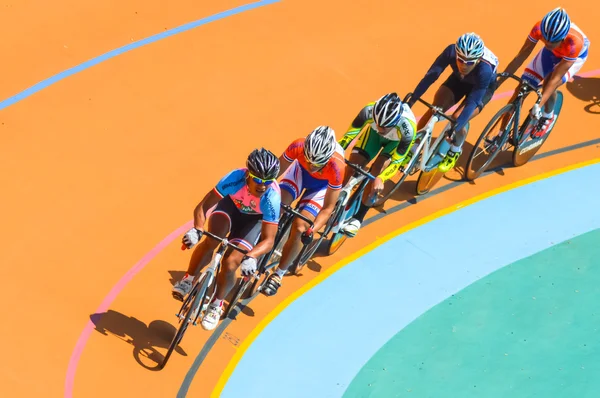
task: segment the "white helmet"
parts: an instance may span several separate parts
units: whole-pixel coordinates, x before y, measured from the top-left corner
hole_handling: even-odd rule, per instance
[[[304,155],[309,162],[316,165],[325,165],[330,160],[334,153],[336,148],[336,139],[334,130],[327,126],[319,126],[312,131],[307,137],[304,144]]]
[[[457,41],[455,45],[456,51],[460,57],[464,59],[471,60],[478,59],[482,57],[485,49],[483,40],[475,33],[471,32],[472,33],[466,33],[460,36]]]

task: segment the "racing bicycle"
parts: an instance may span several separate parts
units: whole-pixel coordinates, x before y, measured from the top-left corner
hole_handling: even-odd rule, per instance
[[[219,273],[221,268],[221,263],[225,252],[228,248],[232,248],[246,255],[247,251],[230,242],[227,238],[222,238],[215,235],[208,231],[203,231],[202,235],[206,235],[208,238],[216,240],[220,242],[217,252],[215,253],[209,266],[205,268],[195,282],[190,292],[185,299],[182,304],[179,311],[176,315],[179,320],[179,327],[170,344],[160,368],[164,368],[173,351],[180,343],[190,323],[197,327],[198,319],[201,319],[208,306],[211,301],[216,290],[216,277]],[[186,245],[182,245],[182,250],[186,249]]]
[[[513,166],[520,166],[528,162],[539,150],[556,124],[563,102],[563,93],[558,90],[554,108],[554,112],[557,118],[549,131],[541,137],[535,138],[531,136],[532,132],[541,127],[541,123],[528,113],[521,125],[519,124],[523,103],[528,95],[534,92],[537,97],[537,105],[541,101],[542,95],[541,91],[523,79],[509,73],[499,73],[498,77],[509,77],[516,80],[519,84],[516,90],[517,94],[514,99],[499,110],[486,126],[475,144],[467,162],[465,175],[468,181],[472,181],[479,177],[492,163],[500,152],[509,150],[513,146],[512,160]]]

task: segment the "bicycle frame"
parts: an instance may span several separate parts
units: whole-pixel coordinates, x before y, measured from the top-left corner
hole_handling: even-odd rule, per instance
[[[535,92],[538,98],[536,104],[540,103],[542,96],[540,89],[533,86],[521,78],[513,74],[505,73],[501,73],[497,76],[504,77],[509,77],[519,82],[519,87],[514,91],[517,91],[517,96],[512,102],[515,106],[515,111],[504,128],[512,134],[516,145],[520,139],[519,124],[521,110],[525,97],[531,92]],[[509,125],[511,129],[508,129]]]
[[[345,163],[360,174],[357,176],[355,175],[351,176],[347,183],[342,189],[340,193],[341,201],[344,209],[336,223],[330,231],[335,234],[345,226],[345,222],[355,214],[357,209],[361,202],[363,193],[369,180],[374,180],[376,177],[367,172],[360,167],[352,163],[345,159]],[[348,206],[348,202],[355,198],[359,199],[353,201],[352,205]],[[359,184],[359,188],[353,194],[352,191]]]
[[[425,169],[426,165],[434,154],[434,149],[437,148],[441,140],[447,136],[447,132],[456,122],[453,118],[445,114],[442,109],[427,102],[419,98],[418,101],[425,105],[434,112],[425,127],[418,131],[417,131],[415,140],[420,140],[419,144],[411,149],[413,156],[419,154],[422,148],[424,150],[420,160],[419,167],[420,171]],[[436,123],[442,119],[447,119],[448,123],[436,139],[432,146],[431,142],[433,134],[433,129]],[[405,99],[405,100],[414,94],[413,93],[409,93]],[[413,159],[408,164],[412,166]]]
[[[246,255],[248,251],[240,248],[236,245],[231,243],[228,239],[217,236],[208,231],[203,231],[203,234],[214,240],[220,241],[220,243],[217,251],[212,258],[209,264],[195,280],[194,285],[199,284],[205,277],[208,278],[207,290],[211,287],[220,270],[222,260],[225,252],[228,248],[232,248]],[[204,311],[214,296],[211,293],[210,297],[206,296],[207,299],[202,307],[198,306],[194,308],[190,320],[193,319],[192,324],[196,327],[198,318],[201,312]],[[182,315],[183,305],[177,315],[178,319],[183,319]],[[200,303],[204,300],[201,298]],[[182,245],[182,249],[186,248]]]

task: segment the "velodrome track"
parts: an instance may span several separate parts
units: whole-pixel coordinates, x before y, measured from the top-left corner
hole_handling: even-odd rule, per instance
[[[478,32],[500,59],[502,70],[520,47],[533,23],[554,6],[543,2],[490,4],[416,4],[386,1],[328,2],[286,0],[254,3],[228,1],[203,5],[185,0],[175,4],[153,1],[95,3],[33,1],[4,5],[1,19],[4,80],[0,86],[2,215],[2,283],[4,359],[0,391],[3,396],[101,397],[108,396],[183,396],[236,395],[236,386],[249,377],[247,363],[275,377],[276,396],[299,396],[300,390],[281,391],[305,383],[321,389],[323,396],[362,395],[363,365],[402,328],[415,328],[421,314],[494,270],[599,227],[597,215],[586,211],[597,204],[599,139],[598,101],[600,65],[593,53],[598,30],[589,4],[562,3],[592,42],[590,57],[576,79],[561,89],[566,97],[557,127],[533,161],[520,168],[507,168],[484,176],[472,184],[444,179],[436,192],[412,202],[408,192],[386,203],[387,215],[373,210],[360,234],[333,256],[319,258],[297,278],[287,278],[276,297],[257,296],[238,318],[213,334],[192,328],[164,371],[154,369],[171,336],[178,304],[170,296],[171,283],[186,269],[189,253],[179,250],[181,234],[187,229],[194,206],[224,173],[243,164],[246,153],[259,144],[279,153],[292,139],[305,135],[318,124],[329,124],[341,135],[362,105],[394,89],[401,95],[411,91],[440,51],[466,30]],[[408,285],[418,277],[405,262],[386,253],[385,245],[400,244],[426,227],[433,235],[422,244],[424,270],[428,253],[447,248],[462,254],[486,252],[484,244],[473,241],[488,231],[506,256],[467,279],[440,286],[430,274],[418,280],[424,287],[439,286],[436,291],[395,307],[397,318],[365,318],[385,331],[367,345],[362,343],[365,314],[351,311],[344,285],[366,274],[351,272],[368,259],[397,266],[397,274],[376,273],[379,281],[393,277]],[[287,360],[299,349],[318,347],[332,337],[324,322],[311,324],[313,309],[321,309],[319,317],[334,321],[335,306],[307,307],[329,285],[330,299],[361,325],[343,337],[360,339],[347,347],[351,360],[330,374],[297,371]],[[496,212],[501,195],[511,195],[511,203],[525,202],[530,211],[519,216],[526,227],[513,226],[522,235],[508,236],[500,221],[480,216]],[[513,88],[508,82],[472,125],[468,141],[472,143],[491,116],[507,101],[500,94]],[[443,221],[477,209],[481,221],[476,230],[467,221],[445,225]],[[375,284],[355,294],[379,307],[384,296]],[[282,327],[290,332],[290,339],[273,339],[274,348],[264,343]],[[512,245],[520,237],[539,236],[534,244]],[[286,320],[293,315],[302,328],[286,329]],[[554,224],[540,223],[539,214],[545,214]],[[554,218],[551,212],[565,209],[566,216]],[[447,267],[466,267],[458,258]],[[429,100],[443,77],[425,95]],[[452,231],[436,238],[442,227]]]

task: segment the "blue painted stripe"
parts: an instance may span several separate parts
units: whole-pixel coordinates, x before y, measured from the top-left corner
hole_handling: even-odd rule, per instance
[[[225,387],[220,397],[259,396],[265,398],[285,396],[289,398],[314,396],[323,397],[340,397],[361,368],[389,339],[423,313],[453,294],[501,267],[545,249],[551,245],[600,227],[600,213],[598,209],[599,184],[589,183],[597,180],[600,175],[600,163],[562,174],[502,193],[471,205],[394,238],[341,269],[295,301],[266,327],[245,353]],[[266,384],[261,369],[276,369]]]
[[[100,63],[124,53],[140,47],[157,41],[198,27],[221,19],[263,6],[279,2],[281,0],[263,0],[257,2],[244,5],[206,17],[154,35],[108,52],[74,67],[68,69],[38,83],[19,93],[0,102],[0,110],[1,110],[36,93],[57,82]]]

